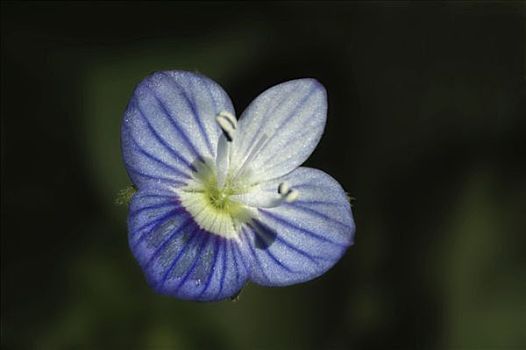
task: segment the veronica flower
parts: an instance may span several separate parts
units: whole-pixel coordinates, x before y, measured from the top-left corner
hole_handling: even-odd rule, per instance
[[[355,228],[348,198],[338,182],[322,171],[300,166],[314,150],[324,130],[327,106],[325,88],[314,79],[301,79],[282,83],[267,90],[255,99],[237,121],[230,98],[219,85],[202,75],[180,71],[165,71],[152,74],[138,85],[125,112],[122,127],[122,151],[128,173],[137,190],[131,201],[128,223],[130,247],[152,288],[161,293],[184,299],[201,300],[220,300],[236,295],[248,279],[263,286],[285,286],[310,280],[322,274],[334,265],[352,243]]]

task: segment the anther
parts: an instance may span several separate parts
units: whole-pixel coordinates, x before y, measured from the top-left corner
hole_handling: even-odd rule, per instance
[[[287,183],[283,182],[278,185],[278,193],[281,195],[285,195],[290,189]]]
[[[290,190],[284,198],[286,202],[290,203],[293,202],[298,199],[299,195],[299,192],[295,190]]]
[[[221,128],[224,135],[228,142],[232,142],[237,126],[237,121],[235,117],[230,113],[226,111],[221,111],[216,117],[216,122],[218,123]]]
[[[294,202],[299,196],[299,192],[289,187],[287,183],[283,182],[278,185],[278,192],[281,196],[283,200],[289,203]]]

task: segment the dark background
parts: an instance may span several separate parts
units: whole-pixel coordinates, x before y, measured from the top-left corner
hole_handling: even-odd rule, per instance
[[[1,340],[3,349],[388,349],[516,349],[526,347],[526,214],[525,120],[526,116],[525,9],[524,2],[202,3],[25,3],[1,2]],[[116,193],[129,184],[120,156],[119,129],[122,113],[135,84],[151,72],[165,68],[198,71],[219,82],[230,95],[239,114],[255,96],[270,86],[293,78],[315,77],[328,89],[329,106],[328,125],[321,143],[306,164],[332,174],[352,196],[357,229],[355,243],[338,265],[316,281],[285,288],[246,287],[237,302],[201,304],[155,295],[148,287],[127,246],[126,208],[115,205]]]

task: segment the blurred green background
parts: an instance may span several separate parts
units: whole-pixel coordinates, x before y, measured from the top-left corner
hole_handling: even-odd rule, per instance
[[[526,47],[525,2],[505,2],[203,3],[131,3],[1,2],[1,349],[513,349],[526,348],[526,147]],[[154,294],[146,284],[141,271],[127,247],[126,208],[114,205],[117,192],[129,184],[120,156],[119,127],[123,111],[135,85],[149,73],[165,68],[198,71],[219,82],[230,95],[239,114],[256,95],[272,85],[295,78],[315,77],[328,89],[329,111],[327,128],[320,144],[306,164],[332,174],[352,196],[357,229],[355,244],[335,267],[316,281],[285,288],[266,288],[248,284],[237,302],[206,304],[185,302]]]

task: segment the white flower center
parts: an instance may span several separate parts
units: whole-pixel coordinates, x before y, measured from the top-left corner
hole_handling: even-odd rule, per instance
[[[251,220],[257,214],[255,209],[247,206],[240,202],[233,200],[234,196],[248,192],[248,188],[240,181],[233,182],[231,178],[226,178],[222,186],[219,185],[217,179],[217,171],[212,163],[208,162],[204,163],[199,162],[196,166],[197,170],[194,174],[194,179],[178,193],[182,204],[185,208],[193,217],[200,227],[208,231],[219,235],[225,238],[236,238],[241,226]]]
[[[222,112],[217,116],[216,120],[224,135],[218,142],[217,157],[215,161],[207,159],[203,162],[197,161],[193,164],[196,170],[193,174],[193,178],[185,187],[177,191],[183,207],[191,214],[199,226],[203,229],[228,239],[237,239],[242,225],[249,223],[252,219],[257,218],[257,208],[269,208],[278,206],[285,202],[289,203],[295,201],[298,197],[298,192],[290,187],[285,183],[280,183],[276,192],[271,193],[263,192],[260,185],[252,180],[249,162],[251,155],[232,173],[230,149],[236,132],[237,122],[234,116],[227,112]],[[251,153],[257,153],[259,147],[257,143]],[[264,135],[263,142],[267,139]]]

